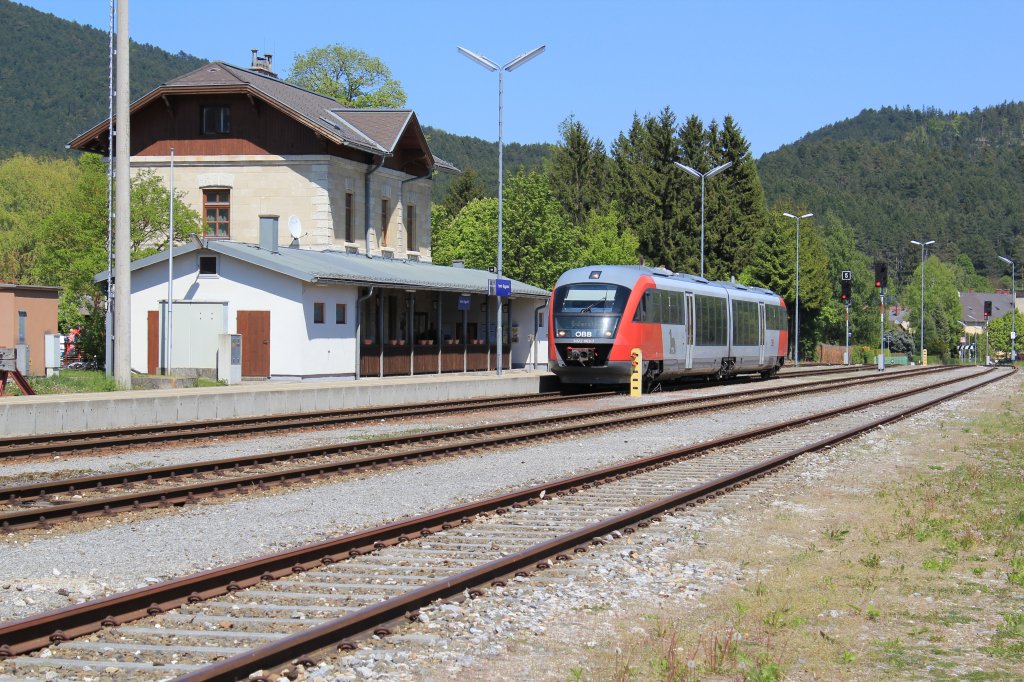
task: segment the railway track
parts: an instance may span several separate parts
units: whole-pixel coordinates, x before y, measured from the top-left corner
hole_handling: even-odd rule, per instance
[[[535,573],[565,575],[573,572],[572,557],[585,556],[590,547],[610,541],[612,533],[654,532],[665,514],[678,513],[759,480],[807,452],[825,448],[1013,373],[994,368],[957,377],[953,382],[923,386],[737,434],[423,516],[5,624],[0,626],[0,672],[14,679],[84,679],[100,672],[134,679],[239,680],[305,665],[358,645],[358,639],[372,633],[384,637],[418,616],[418,610],[435,601],[483,594],[489,589],[501,589],[510,579]]]
[[[777,400],[845,387],[864,385],[950,371],[942,367],[851,379],[818,381],[789,387],[774,386],[700,398],[690,396],[658,402],[569,415],[561,414],[540,418],[400,436],[200,462],[0,487],[0,530],[8,532],[94,517],[191,504],[205,498],[265,491],[270,487],[304,483],[327,476],[503,446],[526,440],[548,439],[589,431],[635,425],[640,420],[672,418],[702,410],[725,409],[767,400]]]

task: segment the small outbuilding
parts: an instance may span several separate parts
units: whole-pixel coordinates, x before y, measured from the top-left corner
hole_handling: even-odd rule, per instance
[[[166,251],[132,263],[131,296],[131,363],[133,371],[159,373],[169,367],[172,373],[216,376],[218,350],[224,334],[241,335],[241,374],[243,378],[310,379],[324,377],[371,377],[493,370],[497,368],[496,299],[492,290],[493,272],[333,250],[278,247],[276,235],[270,234],[262,245],[223,240],[195,240],[187,246],[174,249],[172,305],[168,316],[168,255]],[[511,294],[503,307],[503,368],[545,366],[546,331],[542,312],[549,292],[512,279]],[[169,316],[171,339],[165,342]],[[107,273],[100,273],[95,281],[105,281]]]
[[[45,374],[44,339],[46,335],[58,333],[58,302],[61,289],[57,287],[8,283],[0,282],[0,348],[13,348],[21,346],[27,349],[29,358],[28,374],[40,376]]]

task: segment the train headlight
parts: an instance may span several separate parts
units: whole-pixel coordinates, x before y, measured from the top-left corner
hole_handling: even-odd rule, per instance
[[[613,332],[609,330],[604,332],[604,336],[610,338],[613,336]]]
[[[566,331],[564,330],[558,330],[557,335],[557,336],[561,337],[565,337],[566,335]]]

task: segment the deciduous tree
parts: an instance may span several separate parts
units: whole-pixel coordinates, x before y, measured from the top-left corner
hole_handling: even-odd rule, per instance
[[[363,108],[402,108],[406,102],[406,95],[399,81],[393,79],[391,70],[382,60],[357,49],[334,43],[325,47],[314,48],[296,57],[287,80],[292,83],[334,99],[344,106]]]

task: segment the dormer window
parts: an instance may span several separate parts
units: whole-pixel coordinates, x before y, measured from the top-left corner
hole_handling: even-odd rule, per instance
[[[202,134],[206,135],[230,133],[230,107],[226,106],[203,106],[201,109],[201,122]]]

